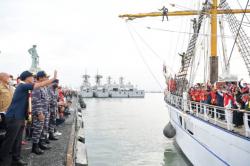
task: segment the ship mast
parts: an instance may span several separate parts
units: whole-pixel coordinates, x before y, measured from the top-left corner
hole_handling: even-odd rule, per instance
[[[213,0],[213,3],[211,5],[211,48],[210,65],[210,79],[211,83],[218,81],[218,64],[217,47],[217,14],[218,4],[217,0]]]
[[[227,14],[228,12],[227,10],[219,9],[218,10],[219,4],[219,0],[211,0],[212,2],[211,6],[208,10],[206,14],[210,15],[211,21],[211,40],[210,38],[211,45],[210,43],[211,47],[210,53],[211,51],[210,60],[210,79],[211,83],[217,82],[218,78],[218,65],[217,46],[217,15],[220,14]],[[132,20],[138,18],[153,17],[157,17],[162,16],[162,12],[152,12],[150,13],[128,14],[120,15],[119,17],[123,18],[127,18],[128,20]],[[189,16],[198,15],[202,11],[198,10],[186,10],[184,11],[176,11],[168,12],[168,17],[175,16]],[[250,13],[250,9],[245,10],[239,9],[233,9],[229,12],[233,14]]]
[[[89,81],[87,80],[91,77],[89,75],[85,74],[82,76],[84,80],[84,83],[88,83]]]
[[[124,78],[122,77],[119,78],[119,83],[120,85],[124,85]]]
[[[101,81],[102,75],[99,75],[98,72],[95,78],[96,78],[96,85],[99,86],[101,85]]]
[[[110,85],[111,83],[111,78],[112,80],[111,76],[108,76],[107,79],[107,84]]]

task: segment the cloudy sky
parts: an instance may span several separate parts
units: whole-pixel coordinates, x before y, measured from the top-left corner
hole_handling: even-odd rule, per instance
[[[50,73],[57,68],[62,84],[73,87],[78,87],[82,81],[81,76],[86,70],[89,75],[93,76],[98,72],[106,77],[110,75],[116,80],[121,76],[142,88],[149,90],[156,90],[160,89],[159,82],[164,87],[164,80],[162,74],[162,65],[164,60],[175,72],[180,65],[180,59],[176,53],[186,51],[189,34],[180,32],[189,32],[191,28],[190,17],[173,17],[167,22],[161,22],[161,18],[152,18],[140,19],[127,23],[118,17],[118,14],[156,11],[164,5],[168,7],[170,11],[188,9],[197,9],[201,6],[198,0],[190,0],[183,2],[183,0],[92,0],[0,0],[0,23],[0,71],[4,71],[17,76],[21,71],[29,69],[31,64],[31,58],[27,51],[33,44],[38,45],[38,53],[40,57],[40,67]],[[236,0],[227,0],[233,8],[240,8]],[[228,53],[232,45],[232,38],[229,38],[228,49]],[[235,73],[247,73],[243,67]],[[239,56],[234,56],[233,60],[241,62]],[[241,5],[245,6],[247,0],[240,0]],[[174,3],[176,7],[171,7],[168,3]],[[135,41],[131,38],[129,31],[133,34]],[[162,31],[158,29],[170,30],[175,32]],[[226,34],[232,36],[227,29]],[[105,78],[102,82],[106,82]]]

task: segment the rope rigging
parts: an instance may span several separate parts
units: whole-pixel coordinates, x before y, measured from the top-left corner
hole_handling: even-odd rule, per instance
[[[179,31],[167,29],[158,28],[150,27],[148,27],[150,26],[146,27],[147,29],[152,30],[164,31],[176,33],[180,33],[192,35],[195,33],[189,32]],[[203,33],[198,34],[202,36],[210,37],[211,35],[207,33],[201,34]],[[222,36],[225,38],[229,38],[234,39],[234,37],[232,36],[226,35]],[[223,37],[219,35],[218,35],[218,37]]]
[[[202,66],[204,66],[203,75],[204,73],[204,77],[203,80],[205,84],[207,79],[206,75],[208,68],[208,66],[206,62],[208,61],[208,50],[204,48],[208,41],[208,37],[207,36],[203,36],[203,38],[199,38],[197,42],[197,45],[195,49],[196,50],[200,47],[201,47],[200,52],[196,54],[193,58],[192,64],[190,68],[191,72],[190,71],[189,82],[188,86],[189,88],[197,77],[198,70],[199,72],[203,72],[201,71],[203,70],[199,71],[199,67]],[[202,30],[204,34],[206,32],[210,29],[206,29],[207,26],[206,25],[207,22],[204,20],[202,24],[203,29]],[[201,61],[202,57],[204,61],[203,60],[204,65],[201,65]],[[203,57],[201,56],[203,53]]]
[[[227,51],[226,47],[227,49],[226,43],[224,36],[225,33],[224,28],[224,17],[222,14],[221,17],[219,20],[220,33],[222,37],[221,38],[222,49],[223,61],[222,69],[223,73],[228,74],[230,73],[230,67],[228,63],[227,65],[228,57]]]
[[[198,45],[198,36],[204,36],[202,43],[205,45],[209,45],[208,37],[211,37],[212,42],[211,47],[211,55],[217,56],[217,52],[221,51],[217,47],[217,37],[221,37],[222,41],[225,38],[233,39],[234,40],[231,52],[229,58],[224,57],[225,65],[229,64],[234,50],[235,45],[239,46],[239,50],[242,55],[244,60],[247,65],[249,73],[250,75],[250,60],[241,48],[242,42],[244,46],[244,40],[248,41],[250,38],[246,37],[248,36],[241,37],[243,33],[242,26],[250,27],[250,22],[246,14],[248,12],[247,7],[250,0],[248,0],[246,6],[244,10],[236,9],[228,9],[224,2],[227,0],[223,0],[219,6],[211,4],[209,0],[205,0],[207,2],[202,4],[203,8],[199,10],[201,3],[198,4],[198,10],[193,10],[191,14],[197,11],[198,19],[199,20],[198,24],[192,20],[197,27],[193,26],[194,32],[184,32],[187,28],[183,31],[183,26],[181,26],[176,30],[167,29],[161,28],[156,28],[149,26],[145,27],[149,30],[165,31],[173,33],[178,33],[177,37],[173,40],[177,41],[177,45],[169,48],[172,50],[175,46],[175,54],[171,54],[169,54],[174,55],[172,60],[180,59],[176,55],[181,46],[181,42],[184,46],[184,40],[179,42],[182,35],[180,34],[184,34],[184,38],[188,33],[190,37],[188,48],[186,52],[187,56],[181,55],[182,59],[182,67],[179,72],[176,78],[180,80],[185,80],[190,72],[190,69],[195,72],[191,72],[195,75],[198,70],[200,63],[201,56],[197,57],[196,60],[198,59],[198,63],[195,67],[194,60],[195,56],[197,47],[196,46],[196,41]],[[199,33],[201,25],[206,22],[201,22],[207,19],[205,18],[211,17],[211,21],[212,27],[210,31],[212,30],[212,34],[218,27],[214,28],[214,22],[218,20],[212,20],[214,14],[217,18],[217,13],[215,14],[213,12],[217,7],[222,9],[225,8],[224,10],[219,10],[220,12],[218,14],[223,14],[227,15],[227,20],[231,18],[231,23],[228,21],[230,25],[230,30],[234,31],[232,36],[226,35],[224,33],[220,35],[212,35],[207,32],[204,25],[203,33]],[[145,46],[161,61],[163,61],[163,59],[149,44],[134,28],[131,32],[132,25],[127,24],[128,30],[136,46],[136,48],[143,62],[156,82],[161,86],[161,85],[155,76],[145,58],[142,51],[138,45],[137,40],[140,39]],[[216,80],[219,78],[213,78],[213,73],[217,73],[219,71],[213,69],[218,67],[213,67],[209,68],[208,64],[204,64],[204,81],[206,80],[206,76],[207,70],[211,71],[210,76],[212,80]],[[160,16],[161,13],[157,12],[153,12],[147,14],[141,13],[134,15],[135,17]],[[208,61],[208,57],[209,51],[204,49],[203,45],[201,50],[204,50],[204,61]],[[234,15],[242,12],[244,11],[243,16],[239,22]],[[172,6],[178,8],[187,8],[182,6],[168,3]],[[175,12],[170,13],[174,16],[178,16],[182,14],[181,12],[188,12],[186,11],[181,11],[177,14],[173,13]],[[225,50],[222,50],[222,54],[225,55],[226,54]],[[248,22],[244,22],[245,17],[247,18]],[[225,47],[224,43],[222,43],[222,47]],[[237,1],[241,8],[242,8],[238,0]],[[228,17],[233,15],[234,18]],[[176,64],[172,63],[171,62],[171,66]],[[208,10],[210,15],[212,16],[208,16]],[[219,20],[223,21],[223,17]],[[183,20],[180,24],[184,24]],[[184,83],[183,86],[187,86]],[[181,29],[178,31],[180,27]]]
[[[182,9],[191,10],[195,10],[192,8],[188,7],[176,4],[172,3],[169,3],[169,5],[178,9]],[[205,14],[210,14],[208,12],[204,11],[202,12]],[[198,13],[198,12],[197,11],[197,13]]]
[[[147,69],[151,75],[154,79],[157,84],[162,91],[163,89],[163,88],[160,83],[160,82],[154,74],[149,65],[144,57],[142,52],[132,32],[128,24],[126,24],[127,26],[128,31],[132,39],[135,44],[135,46],[139,54],[139,55]]]
[[[144,42],[144,44],[153,54],[153,56],[154,54],[156,58],[159,59],[160,62],[163,63],[164,63],[164,59],[154,50],[142,36],[143,35],[140,35],[136,29],[130,24],[130,25],[133,29],[133,30],[142,42],[143,44]],[[168,66],[167,67],[172,73],[173,71],[172,67]]]
[[[233,52],[234,48],[237,42],[238,37],[240,33],[241,27],[244,19],[246,15],[246,11],[250,0],[248,0],[246,4],[242,18],[240,24],[236,35],[235,38],[232,49],[231,50],[230,55],[228,61],[227,65],[228,63],[229,65]]]
[[[192,61],[193,57],[195,54],[197,40],[200,32],[201,26],[205,16],[204,11],[207,11],[206,3],[207,5],[208,1],[207,0],[206,2],[203,6],[202,10],[199,15],[198,19],[197,24],[194,29],[194,32],[189,42],[188,47],[186,52],[182,57],[182,65],[179,71],[178,75],[178,79],[185,79],[188,73],[188,70]]]
[[[137,32],[135,28],[133,28],[134,32],[136,33],[139,38],[144,44],[153,54],[154,56],[155,54],[155,57],[159,59],[160,62],[165,64],[166,66],[165,62],[165,60],[151,47],[142,36],[143,35],[141,35]],[[174,72],[172,66],[171,67],[167,65],[167,67],[166,65],[167,69],[171,71],[173,74]],[[133,27],[132,24],[131,27]]]
[[[173,56],[171,65],[172,69],[175,63],[174,64],[174,60],[177,58],[175,58],[177,51],[178,53],[178,47],[179,49],[178,44],[176,44],[179,43],[180,37],[181,39],[181,34],[178,34],[177,36],[177,43],[176,42],[174,53],[172,53]],[[183,22],[181,20],[181,24],[180,29],[181,30],[183,26],[182,27]]]
[[[186,41],[187,35],[185,34],[183,35],[183,39],[182,43],[181,48],[184,48],[184,45]],[[188,29],[187,28],[189,24],[187,24],[191,21],[189,19],[185,19],[185,21],[184,25],[185,25],[184,29]],[[189,29],[189,31],[193,28],[190,26]],[[190,34],[188,37],[188,42],[190,38]]]
[[[146,41],[136,30],[137,29],[133,28],[134,31],[140,39],[149,49],[162,63],[164,61],[163,58],[162,59],[158,53],[156,53],[156,52]],[[132,28],[132,25],[131,26]]]
[[[239,1],[240,0],[237,0],[237,2],[241,9],[243,10],[243,8]],[[247,24],[250,24],[250,21],[247,15],[245,16],[248,22]],[[242,22],[245,23],[247,22]]]

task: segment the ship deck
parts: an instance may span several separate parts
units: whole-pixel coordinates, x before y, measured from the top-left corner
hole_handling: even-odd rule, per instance
[[[233,125],[232,124],[231,129],[228,129],[227,122],[226,120],[222,120],[218,118],[215,119],[211,114],[208,114],[206,117],[204,113],[198,112],[197,114],[197,112],[193,110],[192,114],[190,111],[185,112],[185,113],[205,122],[209,124],[219,128],[225,131],[229,132],[233,134],[244,138],[250,140],[250,137],[246,136],[246,128],[245,130],[244,124],[238,127],[236,127]],[[181,109],[180,107],[176,107],[176,106],[169,103],[167,103],[177,108]],[[190,107],[189,109],[191,109]]]
[[[222,120],[218,118],[217,120],[216,120],[209,115],[208,114],[209,118],[210,119],[205,119],[207,118],[203,115],[205,114],[198,114],[198,116],[194,115],[197,117],[203,120],[209,122],[207,123],[213,124],[217,126],[226,130],[227,130],[227,127],[226,120]],[[238,135],[245,137],[245,130],[244,126],[241,126],[237,127],[233,127],[232,130],[230,130],[228,131]]]
[[[168,94],[165,97],[165,101],[170,105],[180,110],[184,113],[192,116],[209,124],[221,129],[234,135],[236,135],[245,139],[250,140],[250,130],[249,126],[250,122],[249,116],[250,118],[250,112],[244,110],[234,109],[225,109],[224,107],[220,107],[203,103],[186,100],[186,104],[182,104],[185,103],[182,97],[174,95]],[[241,112],[243,117],[243,124],[237,127],[233,124],[232,119],[233,121],[233,113],[234,111]],[[212,114],[218,115],[212,118]],[[226,117],[223,119],[218,117],[222,117],[222,116]],[[225,120],[229,120],[228,122]]]

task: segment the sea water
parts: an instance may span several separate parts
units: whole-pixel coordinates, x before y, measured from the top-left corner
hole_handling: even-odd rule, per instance
[[[89,166],[184,166],[191,165],[175,144],[176,144],[174,140],[165,138],[163,134],[163,130],[169,119],[167,108],[163,98],[163,94],[157,93],[147,93],[144,99],[136,98],[120,99],[116,98],[98,99],[85,99],[87,106],[85,115],[85,119],[86,142]]]

